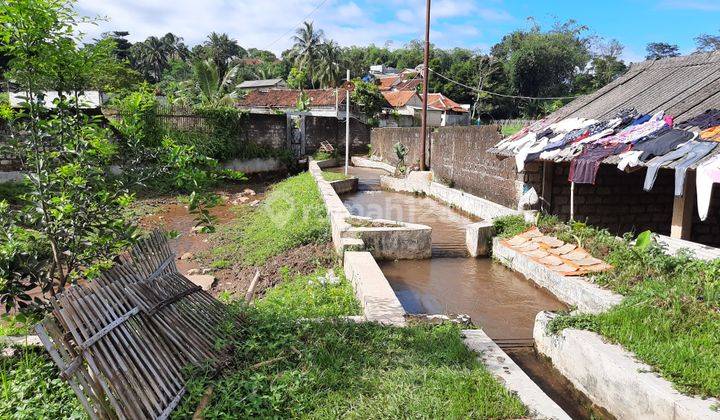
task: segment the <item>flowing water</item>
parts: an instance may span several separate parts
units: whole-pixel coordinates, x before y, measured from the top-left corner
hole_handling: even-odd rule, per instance
[[[479,220],[461,213],[444,204],[425,196],[385,191],[380,188],[379,176],[386,173],[380,170],[350,167],[350,174],[360,178],[358,191],[340,197],[353,215],[423,224],[432,227],[432,259],[422,260],[378,261],[379,265],[406,311],[412,314],[468,314],[474,325],[481,327],[544,391],[574,418],[607,418],[607,414],[595,409],[586,397],[574,389],[567,379],[555,371],[549,362],[536,354],[532,334],[536,314],[544,310],[559,311],[568,307],[545,290],[538,287],[520,275],[487,258],[468,258],[465,246],[465,226]],[[340,172],[342,168],[329,169]]]

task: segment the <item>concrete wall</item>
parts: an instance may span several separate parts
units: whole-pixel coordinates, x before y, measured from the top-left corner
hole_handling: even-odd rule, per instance
[[[243,120],[242,130],[243,140],[252,142],[260,146],[278,149],[286,147],[287,139],[287,118],[285,114],[280,115],[248,114]]]
[[[371,131],[370,141],[373,156],[379,157],[382,161],[396,167],[398,161],[394,149],[394,145],[399,142],[408,148],[408,153],[405,158],[405,162],[407,166],[419,166],[420,158],[419,147],[420,149],[419,128],[376,128]],[[430,143],[426,144],[426,163],[429,163]]]
[[[305,116],[305,124],[306,154],[312,154],[318,150],[321,142],[326,141],[333,145],[339,152],[344,153],[345,147],[345,122],[337,119],[338,118]],[[350,132],[351,154],[366,154],[368,150],[368,145],[370,142],[370,128],[365,124],[351,117]]]
[[[285,169],[284,165],[280,160],[272,158],[266,159],[259,158],[255,159],[250,159],[246,160],[236,159],[222,163],[223,168],[242,172],[248,174],[279,171]]]
[[[671,383],[657,375],[650,366],[637,361],[633,354],[614,344],[607,343],[601,336],[592,332],[574,329],[566,329],[555,335],[547,333],[547,325],[553,315],[542,311],[537,317],[533,333],[538,351],[551,359],[554,365],[577,389],[585,394],[596,404],[602,407],[619,419],[668,419],[681,420],[720,419],[720,411],[712,408],[718,406],[719,402],[714,398],[702,399],[683,395],[673,388]]]

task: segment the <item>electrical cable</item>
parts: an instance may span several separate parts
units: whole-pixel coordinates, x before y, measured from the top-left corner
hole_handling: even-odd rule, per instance
[[[265,47],[264,46],[263,50],[268,50],[272,46],[283,38],[292,31],[299,27],[304,22],[324,5],[328,0],[322,0],[317,6],[299,21],[296,25],[289,29]]]

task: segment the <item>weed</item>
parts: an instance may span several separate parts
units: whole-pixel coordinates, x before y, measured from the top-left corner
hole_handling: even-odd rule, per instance
[[[322,175],[324,179],[325,180],[329,182],[344,180],[351,178],[347,176],[343,173],[339,172],[328,172],[324,171],[323,170]]]

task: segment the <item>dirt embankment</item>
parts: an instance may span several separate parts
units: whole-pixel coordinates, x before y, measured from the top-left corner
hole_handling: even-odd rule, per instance
[[[332,266],[336,261],[331,244],[310,244],[297,247],[273,258],[260,267],[249,267],[236,264],[232,267],[212,269],[211,249],[215,246],[207,234],[194,232],[195,221],[193,216],[188,212],[187,205],[181,202],[174,196],[139,199],[135,206],[135,211],[139,217],[139,225],[146,230],[158,229],[177,232],[180,236],[169,241],[178,258],[177,264],[181,273],[207,273],[217,278],[210,291],[215,297],[225,292],[243,297],[257,269],[261,271],[261,280],[256,289],[256,294],[261,296],[264,290],[277,284],[282,280],[282,272],[309,274],[321,266]],[[265,192],[277,178],[268,178],[235,185],[228,185],[214,191],[222,198],[222,202],[209,211],[217,218],[216,225],[219,228],[234,221],[236,215],[233,209],[237,206],[251,206],[259,204],[265,197]]]

